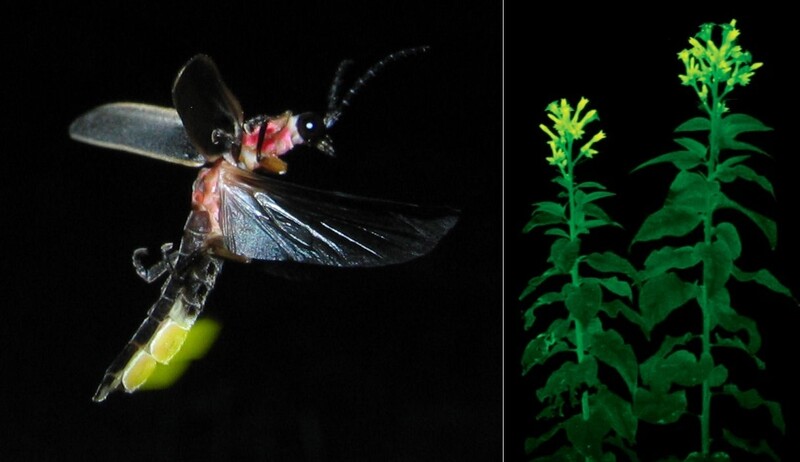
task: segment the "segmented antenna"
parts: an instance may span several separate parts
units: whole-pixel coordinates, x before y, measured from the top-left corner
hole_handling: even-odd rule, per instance
[[[326,121],[325,119],[326,126],[330,126],[327,123],[327,119],[328,115],[332,114],[338,110],[337,106],[339,98],[339,89],[342,83],[343,75],[347,67],[351,65],[354,61],[347,59],[341,62],[338,67],[331,85],[328,97],[328,106],[326,114]]]
[[[405,49],[392,53],[380,60],[367,70],[362,76],[357,79],[352,87],[346,92],[342,98],[338,98],[339,87],[341,86],[344,70],[353,62],[349,60],[342,61],[339,66],[336,73],[329,93],[328,110],[324,118],[326,128],[332,127],[337,121],[341,115],[345,107],[350,105],[352,98],[363,88],[365,84],[381,71],[385,66],[400,59],[429,51],[429,46],[418,47]]]

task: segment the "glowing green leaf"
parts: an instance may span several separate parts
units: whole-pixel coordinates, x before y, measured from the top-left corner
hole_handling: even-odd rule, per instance
[[[716,387],[720,386],[725,383],[728,377],[728,369],[724,365],[720,364],[713,368],[708,376],[709,386],[712,387]]]
[[[571,315],[583,323],[588,324],[601,308],[602,300],[602,292],[600,286],[596,281],[587,280],[578,287],[574,287],[566,297],[565,304]]]
[[[562,302],[565,298],[564,290],[560,292],[550,292],[540,295],[532,305],[532,306],[523,313],[524,323],[525,329],[527,330],[532,326],[535,319],[534,311],[539,307],[556,302]]]
[[[641,316],[635,311],[618,299],[605,303],[604,303],[601,309],[611,317],[614,318],[620,313],[622,313],[624,317],[636,325],[643,329],[643,333],[648,337],[649,332],[644,330],[644,326],[645,324]]]
[[[534,229],[538,227],[564,223],[563,222],[563,219],[559,217],[552,215],[544,213],[540,213],[531,217],[531,218],[526,224],[523,228],[523,233],[527,233]]]
[[[594,219],[592,220],[588,220],[584,222],[584,228],[587,230],[592,229],[603,226],[609,226],[609,225],[622,227],[617,222],[604,220],[600,219]]]
[[[765,125],[756,118],[746,114],[740,113],[735,113],[725,116],[722,120],[724,125],[725,133],[732,136],[738,135],[739,133],[752,132],[772,131],[773,129]]]
[[[562,427],[560,423],[552,426],[550,430],[540,436],[535,438],[533,437],[526,438],[525,443],[525,450],[526,454],[530,454],[534,451],[540,446],[550,440]]]
[[[595,460],[599,460],[602,456],[602,442],[603,438],[610,429],[609,424],[601,419],[596,415],[593,412],[588,420],[583,419],[582,415],[578,414],[567,420],[564,424],[568,439],[577,450],[585,457]]]
[[[704,131],[710,130],[710,120],[705,117],[695,117],[683,123],[674,130],[676,132]]]
[[[718,241],[724,243],[728,248],[732,259],[735,260],[740,256],[742,247],[738,232],[734,226],[727,222],[722,222],[714,228],[714,234]]]
[[[687,406],[686,394],[684,390],[677,391],[672,393],[662,392],[652,392],[642,388],[638,388],[634,396],[634,413],[640,419],[649,423],[662,425],[676,422],[686,412]]]
[[[754,389],[743,391],[738,388],[735,384],[730,384],[723,387],[723,392],[734,397],[742,408],[750,410],[763,406],[770,412],[773,425],[783,433],[785,433],[785,425],[780,404],[774,401],[764,400],[758,392]]]
[[[714,309],[714,316],[718,321],[719,325],[727,331],[732,333],[736,333],[743,330],[747,333],[748,337],[747,351],[754,355],[760,349],[761,343],[761,337],[755,321],[745,316],[737,314],[731,307],[720,304],[711,304]]]
[[[649,279],[664,273],[671,269],[683,269],[692,267],[698,264],[700,260],[693,247],[686,246],[678,248],[666,246],[660,249],[652,251],[648,256],[645,262],[645,268],[640,276],[644,279]]]
[[[640,368],[640,374],[644,383],[649,384],[655,383],[654,377],[651,377],[652,373],[658,370],[652,366],[644,367],[649,361],[652,365],[657,361],[662,361],[678,347],[686,346],[688,342],[696,336],[690,333],[683,334],[685,335],[673,337],[668,335],[662,342],[657,352],[650,357],[647,361],[643,362]]]
[[[521,300],[534,291],[540,285],[552,276],[557,273],[554,268],[550,268],[541,275],[533,278],[529,281],[527,286],[520,296],[519,295],[519,300]]]
[[[661,163],[673,163],[679,170],[688,170],[702,164],[705,160],[707,151],[707,147],[701,143],[691,138],[680,138],[673,140],[685,148],[685,150],[672,152],[658,156],[637,166],[632,172],[650,166]]]
[[[621,226],[610,218],[600,207],[595,204],[590,203],[583,206],[583,210],[588,217],[593,217],[599,220],[591,220],[586,222],[586,227],[591,228],[597,226],[606,225],[612,225],[616,226],[621,227]],[[597,224],[593,226],[591,223],[596,221]]]
[[[682,462],[729,462],[732,460],[728,454],[724,452],[718,451],[712,453],[708,455],[704,455],[698,452],[693,452],[688,455]],[[666,462],[672,462],[671,460]]]
[[[683,281],[673,273],[665,273],[646,281],[642,287],[640,294],[640,305],[642,316],[648,332],[667,317],[673,311],[697,296],[699,292],[697,286]]]
[[[732,150],[743,151],[750,151],[754,152],[770,157],[766,152],[754,145],[741,141],[733,140],[724,144],[724,148]]]
[[[680,336],[666,336],[662,342],[657,353],[654,356],[664,357],[674,350],[677,347],[684,346],[695,336],[691,333],[687,333]]]
[[[597,253],[593,253],[587,256],[584,261],[592,268],[597,271],[605,273],[619,273],[624,274],[632,278],[636,275],[636,270],[630,262],[613,252],[607,251],[609,252]]]
[[[612,223],[613,221],[605,211],[597,205],[592,203],[584,204],[583,209],[587,216],[597,218],[609,223]]]
[[[702,163],[704,159],[704,155],[699,155],[695,152],[684,150],[682,151],[674,151],[656,157],[641,164],[632,170],[632,173],[644,168],[661,163],[673,163],[678,168],[682,170],[690,169]]]
[[[733,348],[741,350],[748,354],[755,362],[758,368],[762,370],[765,368],[765,363],[755,355],[755,351],[751,351],[750,347],[744,343],[742,339],[736,336],[728,338],[724,337],[723,338],[718,332],[715,337],[714,347],[722,347]]]
[[[666,205],[671,206],[684,207],[699,213],[707,213],[717,201],[717,194],[719,191],[719,185],[714,182],[710,182],[700,174],[693,172],[681,171],[675,178],[669,189]]]
[[[792,297],[791,291],[785,286],[779,282],[771,272],[766,269],[762,269],[754,272],[745,272],[734,266],[732,273],[734,278],[742,282],[753,281],[777,293],[784,295],[788,297]]]
[[[699,362],[693,353],[685,350],[678,350],[665,357],[654,356],[643,362],[640,369],[643,382],[651,386],[654,391],[665,392],[670,389],[672,384],[677,384],[689,387],[697,385],[707,378],[712,370],[713,364],[710,357],[705,357]]]
[[[755,118],[746,114],[730,114],[722,119],[721,147],[724,149],[741,150],[748,150],[764,154],[766,154],[758,148],[747,143],[741,142],[735,139],[738,134],[749,132],[760,132],[773,130]]]
[[[580,249],[580,240],[576,239],[577,240],[558,239],[552,244],[550,256],[548,261],[554,264],[555,268],[559,271],[560,274],[568,274],[574,265]]]
[[[700,156],[705,157],[708,148],[702,143],[692,138],[684,137],[682,138],[676,138],[674,141],[682,146],[688,150],[695,153]]]
[[[762,231],[769,242],[771,249],[774,250],[777,243],[777,229],[774,221],[744,207],[725,196],[723,194],[718,208],[730,208],[739,211],[752,221]]]
[[[774,197],[774,190],[770,181],[766,178],[758,174],[753,170],[751,168],[744,165],[737,165],[730,167],[722,167],[718,168],[716,173],[721,182],[731,182],[739,178],[744,180],[753,182],[757,184]]]
[[[550,180],[559,185],[566,190],[569,190],[571,187],[571,183],[562,176],[557,176]]]
[[[592,398],[590,403],[593,414],[597,415],[600,419],[606,422],[610,428],[630,442],[634,442],[637,426],[637,421],[632,409],[631,404],[603,386]]]
[[[579,190],[576,194],[576,202],[579,206],[604,198],[614,196],[615,194],[610,192],[604,191],[597,191],[587,194]]]
[[[703,262],[703,281],[709,297],[715,297],[718,292],[724,287],[730,277],[733,265],[732,259],[727,245],[718,241],[708,245],[699,242],[695,247],[698,256]]]
[[[732,156],[720,162],[717,166],[717,172],[721,169],[727,169],[739,164],[745,161],[751,157],[750,155],[739,155],[737,156]]]
[[[627,384],[630,392],[633,393],[637,383],[638,366],[636,357],[630,345],[626,344],[620,335],[615,330],[607,330],[593,335],[591,351],[598,359],[616,370]]]
[[[674,236],[678,237],[683,236],[689,233],[699,226],[702,221],[702,216],[695,211],[684,207],[676,207],[666,206],[661,209],[648,216],[634,238],[633,243],[654,240],[669,236]]]
[[[589,279],[593,279],[598,281],[601,285],[611,292],[619,296],[624,297],[630,300],[632,298],[632,294],[630,286],[628,283],[621,280],[615,276],[608,278],[586,278],[585,280]]]
[[[548,225],[565,223],[566,219],[564,213],[564,206],[557,203],[547,201],[549,202],[541,202],[534,204],[534,210],[530,219],[523,229],[522,231],[526,233],[539,226],[544,226]]]
[[[760,455],[763,454],[769,456],[772,460],[777,462],[782,459],[774,452],[766,441],[762,439],[756,445],[744,439],[737,437],[727,429],[723,429],[723,436],[726,441],[734,447],[744,450],[752,454]]]
[[[585,462],[586,458],[582,455],[572,446],[568,445],[562,446],[552,454],[534,458],[529,462]],[[559,429],[563,427],[563,424],[559,424]]]
[[[540,388],[536,393],[539,400],[543,401],[549,398],[554,398],[562,393],[567,393],[574,404],[576,404],[577,390],[582,388],[587,385],[594,386],[598,384],[597,369],[597,363],[593,357],[587,356],[584,361],[578,364],[570,361],[565,362],[555,371],[549,377],[544,387]]]
[[[562,229],[558,228],[551,228],[544,232],[545,235],[550,235],[566,239],[569,239],[570,237],[568,233]]]
[[[563,351],[567,351],[568,347],[565,342],[560,342],[550,345],[546,338],[541,334],[534,339],[530,341],[524,350],[521,363],[523,375],[527,374],[531,368],[537,365],[542,364],[553,355]]]
[[[592,181],[589,181],[585,182],[579,183],[575,186],[580,189],[590,189],[588,188],[600,189],[604,190],[607,188],[605,186],[597,182]]]
[[[548,213],[557,216],[564,217],[565,207],[561,204],[555,202],[549,201],[544,201],[533,204],[534,208],[534,214],[540,212]]]
[[[718,199],[719,187],[717,183],[709,182],[703,177],[697,173],[682,171],[676,177],[671,185],[665,205],[659,210],[650,215],[642,225],[632,242],[636,242],[659,239],[668,236],[683,236],[695,229],[703,221],[703,215],[710,212]]]

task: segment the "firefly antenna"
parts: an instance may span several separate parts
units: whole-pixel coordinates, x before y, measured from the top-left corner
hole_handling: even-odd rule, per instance
[[[341,62],[338,67],[331,85],[328,97],[328,107],[326,117],[336,112],[340,108],[337,108],[337,103],[339,99],[339,90],[341,86],[344,73],[348,66],[352,65],[354,61],[347,59]],[[327,119],[326,124],[327,126]]]
[[[426,46],[405,49],[392,53],[380,60],[367,70],[362,76],[357,79],[352,87],[344,93],[343,98],[338,98],[339,88],[341,86],[343,74],[346,69],[352,63],[351,59],[342,61],[337,69],[329,94],[328,106],[328,110],[324,118],[325,128],[331,128],[338,120],[346,106],[349,106],[352,99],[365,85],[370,80],[382,70],[387,65],[401,59],[428,51],[430,47]]]

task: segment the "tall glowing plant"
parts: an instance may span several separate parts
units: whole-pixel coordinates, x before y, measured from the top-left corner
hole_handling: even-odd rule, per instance
[[[536,394],[545,407],[537,417],[554,422],[550,429],[526,440],[526,451],[537,461],[614,461],[621,454],[637,461],[635,441],[639,421],[660,425],[697,421],[698,439],[693,441],[697,450],[678,460],[688,461],[730,461],[729,448],[778,459],[766,441],[749,441],[731,431],[721,419],[712,419],[712,399],[725,395],[745,409],[764,408],[779,432],[785,431],[780,404],[763,399],[757,389],[744,390],[735,384],[719,350],[739,351],[759,369],[766,367],[757,354],[762,341],[755,321],[736,311],[728,288],[735,283],[752,283],[791,298],[791,293],[765,268],[745,268],[740,259],[744,248],[735,222],[753,222],[774,250],[776,243],[776,222],[730,198],[729,191],[747,181],[774,197],[772,183],[752,167],[751,156],[765,154],[761,149],[740,139],[741,135],[771,130],[749,114],[731,113],[727,104],[734,89],[748,84],[761,63],[753,63],[751,56],[738,45],[739,32],[734,21],[721,25],[705,24],[678,57],[686,68],[680,82],[694,90],[702,113],[677,127],[679,149],[644,162],[637,169],[668,163],[678,168],[662,207],[647,217],[631,243],[655,245],[638,271],[625,259],[611,252],[583,254],[581,238],[600,226],[616,225],[595,202],[613,195],[597,182],[577,182],[576,168],[597,154],[594,145],[606,136],[599,132],[581,145],[586,126],[598,118],[594,109],[584,113],[588,100],[582,99],[574,110],[564,99],[546,107],[553,126],[539,126],[549,137],[551,156],[546,159],[556,170],[554,181],[561,189],[557,201],[537,202],[524,232],[541,227],[553,239],[546,271],[530,280],[520,300],[536,295],[534,302],[523,311],[524,329],[539,331],[522,352],[523,375],[536,366],[559,364]],[[656,352],[640,362],[611,321],[620,314],[639,327],[656,346],[637,342],[637,351]],[[675,328],[666,322],[677,309],[696,310],[698,323],[674,336],[659,332]],[[622,378],[623,387],[604,384],[610,375],[601,373],[603,368],[614,370]],[[554,437],[563,431],[569,444],[558,446]],[[628,305],[635,298],[632,288],[636,289],[637,312]],[[722,440],[730,447],[720,449]]]
[[[549,137],[550,156],[546,159],[555,170],[554,182],[560,187],[559,200],[536,203],[530,220],[523,230],[528,232],[536,228],[546,228],[544,234],[553,237],[547,270],[530,280],[520,299],[537,294],[534,303],[523,312],[525,329],[536,327],[537,311],[554,304],[563,305],[563,309],[548,313],[549,325],[529,342],[524,351],[522,361],[523,374],[555,357],[561,360],[561,365],[551,373],[545,385],[537,391],[537,397],[546,405],[538,417],[555,420],[552,427],[541,435],[526,439],[526,452],[533,455],[551,453],[532,460],[615,460],[613,452],[606,452],[611,446],[627,452],[627,444],[635,439],[637,423],[630,401],[637,384],[637,361],[632,349],[617,331],[604,325],[600,312],[614,318],[621,312],[635,319],[639,317],[621,300],[631,300],[630,284],[616,275],[632,275],[636,272],[627,261],[612,252],[585,255],[582,251],[581,237],[598,227],[616,225],[597,204],[598,200],[614,195],[598,182],[578,182],[576,175],[577,167],[592,159],[597,152],[593,147],[606,136],[601,130],[583,143],[586,126],[598,118],[594,109],[584,112],[589,100],[581,99],[574,110],[566,100],[552,103],[546,108],[553,127],[539,126]],[[599,373],[600,363],[617,371],[627,388],[626,399],[601,382]],[[555,449],[549,441],[563,430],[569,442]]]
[[[675,422],[688,412],[686,391],[700,388],[700,409],[691,411],[699,417],[699,451],[691,453],[686,460],[729,460],[727,452],[712,450],[712,397],[727,394],[747,410],[764,405],[771,415],[772,422],[782,433],[785,427],[778,403],[764,400],[756,390],[742,390],[730,381],[729,370],[714,353],[721,349],[738,349],[749,355],[761,370],[765,365],[756,355],[760,345],[760,336],[755,321],[738,313],[733,305],[728,287],[734,281],[755,283],[775,292],[789,296],[789,292],[766,268],[748,272],[737,263],[743,249],[736,225],[720,218],[719,211],[732,210],[755,224],[774,250],[776,243],[776,227],[774,221],[734,201],[726,192],[741,181],[753,183],[770,195],[774,194],[771,182],[747,164],[753,154],[765,154],[760,148],[739,139],[741,134],[771,130],[754,117],[729,111],[728,102],[732,90],[748,84],[761,63],[752,63],[751,55],[738,45],[739,30],[733,22],[721,25],[705,24],[689,42],[691,47],[678,54],[686,73],[680,76],[682,84],[693,89],[699,100],[702,114],[683,123],[674,131],[694,135],[675,138],[680,150],[658,156],[640,165],[637,169],[670,162],[679,170],[670,186],[664,206],[646,219],[634,238],[633,243],[679,238],[690,242],[680,246],[665,245],[650,252],[638,277],[641,283],[639,302],[644,329],[648,333],[677,309],[688,304],[698,307],[702,322],[698,330],[666,337],[655,354],[639,365],[643,386],[636,391],[633,404],[637,417],[648,422],[662,424]],[[765,441],[748,442],[722,427],[722,436],[730,445],[752,453],[777,457]]]

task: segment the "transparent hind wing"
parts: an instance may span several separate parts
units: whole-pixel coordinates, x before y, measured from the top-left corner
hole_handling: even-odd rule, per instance
[[[428,207],[366,198],[307,188],[256,175],[226,166],[221,172],[220,183],[221,204],[220,219],[225,245],[232,254],[254,259],[276,261],[290,261],[340,267],[357,266],[361,267],[378,266],[400,263],[428,253],[457,221],[457,211],[443,207]]]

